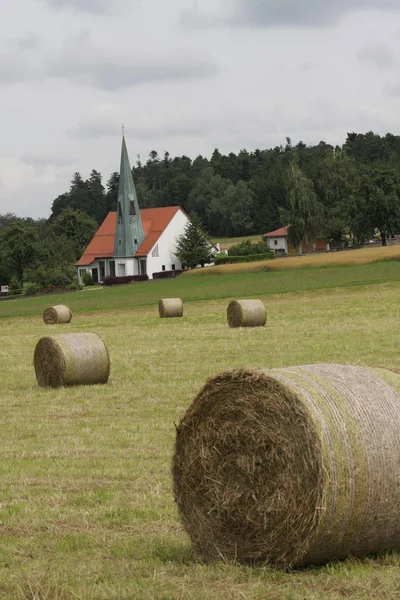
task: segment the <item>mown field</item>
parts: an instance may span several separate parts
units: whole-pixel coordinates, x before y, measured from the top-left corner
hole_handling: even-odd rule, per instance
[[[37,600],[96,599],[191,599],[324,600],[382,598],[387,600],[400,597],[399,553],[365,558],[289,573],[258,567],[224,564],[205,565],[194,553],[181,526],[172,497],[170,471],[176,423],[207,378],[223,370],[321,362],[336,362],[399,367],[399,326],[400,262],[384,262],[362,266],[180,278],[174,281],[154,282],[0,303],[0,373],[1,379],[0,598]],[[99,333],[108,345],[113,361],[109,385],[55,390],[38,389],[32,366],[34,346],[41,336],[59,332],[92,331]],[[248,296],[263,298],[268,308],[267,327],[253,330],[230,330],[225,322],[228,299]],[[40,316],[49,301],[68,303],[75,314],[72,323],[62,326],[44,326]],[[185,300],[184,319],[158,319],[157,298],[181,295]]]
[[[209,274],[230,274],[253,271],[261,271],[266,269],[272,271],[282,270],[320,268],[339,266],[355,266],[369,264],[374,262],[400,260],[400,245],[386,247],[376,246],[359,249],[336,252],[309,254],[301,256],[293,256],[283,257],[271,260],[267,260],[250,263],[226,264],[188,271],[184,276],[201,276]]]

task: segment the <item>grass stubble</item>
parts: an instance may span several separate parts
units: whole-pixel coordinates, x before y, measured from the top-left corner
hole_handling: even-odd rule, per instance
[[[111,377],[109,385],[48,390],[37,387],[32,362],[36,340],[52,328],[43,324],[40,310],[36,316],[2,318],[0,353],[1,391],[0,598],[49,600],[126,598],[155,599],[283,599],[396,598],[400,596],[399,557],[398,553],[360,560],[352,559],[318,568],[288,573],[267,568],[225,564],[204,564],[195,556],[180,524],[172,498],[170,469],[177,422],[208,377],[224,370],[327,362],[398,367],[400,282],[383,280],[379,285],[362,285],[357,277],[357,286],[280,294],[267,292],[267,278],[263,297],[269,314],[266,328],[230,329],[226,323],[226,299],[189,303],[183,319],[159,320],[156,304],[126,308],[127,291],[116,289],[90,293],[93,310],[74,311],[74,322],[64,326],[62,331],[94,331],[103,338],[111,352]],[[20,303],[19,311],[31,310],[29,300],[0,305],[0,312]],[[140,286],[129,288],[133,305],[141,293]],[[109,310],[102,294],[111,299]]]

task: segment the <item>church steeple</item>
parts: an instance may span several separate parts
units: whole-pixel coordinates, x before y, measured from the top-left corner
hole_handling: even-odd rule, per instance
[[[136,193],[133,179],[124,135],[123,134],[122,143],[120,173],[117,210],[117,220],[115,240],[115,257],[133,257],[144,240],[144,232]]]

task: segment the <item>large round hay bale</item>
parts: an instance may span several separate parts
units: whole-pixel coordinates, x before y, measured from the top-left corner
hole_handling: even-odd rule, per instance
[[[68,306],[64,305],[57,305],[46,308],[43,314],[43,319],[45,324],[53,325],[54,324],[69,323],[72,318],[72,312]]]
[[[101,337],[93,333],[72,333],[41,338],[37,344],[34,353],[34,366],[38,384],[43,387],[55,387],[81,385],[102,384],[107,383],[110,370],[110,360],[107,348]]]
[[[263,562],[282,567],[301,566],[400,548],[400,395],[400,376],[387,371],[348,366],[322,364],[265,371],[241,371],[226,373],[209,380],[194,400],[178,427],[173,465],[174,492],[183,524],[198,552],[207,560],[218,559],[247,562]]]
[[[183,315],[183,301],[179,298],[169,298],[165,299],[159,299],[159,314],[161,318],[165,318],[182,317]]]
[[[267,318],[266,308],[263,302],[257,299],[246,299],[242,300],[234,300],[229,303],[227,310],[227,317],[228,323],[231,328],[244,327],[252,327],[265,326]]]

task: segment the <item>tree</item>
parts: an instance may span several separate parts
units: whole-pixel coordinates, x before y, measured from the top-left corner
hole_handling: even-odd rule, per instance
[[[119,180],[119,172],[113,172],[110,176],[107,182],[106,205],[106,214],[110,211],[116,211],[118,202]]]
[[[211,245],[203,229],[201,221],[195,214],[185,228],[184,234],[179,237],[176,244],[176,250],[175,254],[183,265],[190,268],[194,268],[200,264],[201,266],[212,261]]]
[[[224,179],[218,175],[214,175],[213,169],[209,167],[202,171],[202,172],[189,196],[188,203],[188,209],[190,213],[196,213],[205,224],[208,231],[212,234],[218,234],[220,230],[220,219],[219,212],[215,210],[222,201],[225,192],[231,181]],[[206,209],[213,203],[214,209],[212,213]],[[210,218],[216,214],[218,215],[216,219]]]
[[[98,229],[98,225],[94,218],[91,217],[84,212],[79,210],[75,210],[71,208],[67,208],[53,221],[49,228],[49,235],[60,236],[64,236],[73,242],[73,246],[75,254],[75,258],[78,259],[91,240]]]
[[[107,214],[106,197],[104,188],[102,184],[102,177],[100,173],[93,169],[87,182],[88,188],[88,205],[86,209],[86,212],[95,218],[98,224],[102,223]]]
[[[39,238],[37,231],[34,227],[27,225],[21,221],[15,220],[10,223],[10,225],[3,230],[1,242],[2,258],[6,267],[6,271],[10,274],[15,275],[22,287],[24,272],[35,260]]]
[[[358,205],[358,219],[359,227],[365,234],[371,232],[376,229],[380,232],[382,245],[387,245],[387,237],[395,234],[400,231],[400,177],[398,173],[391,168],[386,166],[380,166],[372,169],[363,176],[361,184],[361,199]]]
[[[312,181],[306,178],[299,167],[296,164],[292,163],[287,172],[287,192],[289,203],[289,209],[282,208],[280,212],[282,221],[286,225],[290,224],[288,235],[288,241],[296,248],[301,247],[301,243],[304,239],[307,244],[315,240],[321,232],[323,221],[323,208],[316,196],[313,187]]]
[[[254,195],[247,183],[243,181],[239,181],[236,186],[232,184],[228,186],[221,201],[214,204],[219,211],[220,217],[220,230],[218,233],[226,235],[240,236],[257,233],[255,230],[258,224],[256,218]],[[213,209],[213,203],[211,203],[209,208]],[[215,211],[214,218],[217,213]]]

